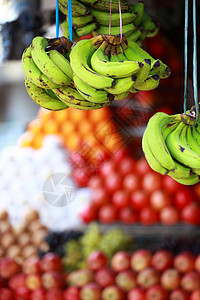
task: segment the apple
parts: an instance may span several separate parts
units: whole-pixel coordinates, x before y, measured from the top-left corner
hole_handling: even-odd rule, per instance
[[[34,300],[46,300],[46,293],[44,289],[42,288],[38,288],[40,289],[37,289],[33,291],[32,290],[31,298],[29,299]]]
[[[175,269],[171,268],[164,271],[161,276],[161,283],[163,287],[167,290],[173,290],[178,288],[180,284],[180,277],[179,272]]]
[[[42,282],[41,277],[37,274],[31,274],[27,275],[25,282],[26,280],[26,286],[31,290],[35,290],[42,287]]]
[[[43,274],[41,278],[42,282],[42,285],[45,289],[60,288],[64,287],[65,283],[64,281],[63,274],[61,272],[55,271],[48,271]]]
[[[103,287],[107,287],[107,286],[115,284],[115,279],[116,275],[114,271],[109,267],[105,267],[99,270],[95,273],[95,280],[99,285]]]
[[[22,266],[22,270],[24,274],[33,274],[40,273],[40,259],[38,257],[34,256],[29,258],[24,261]]]
[[[168,293],[163,287],[159,285],[154,285],[156,286],[153,286],[147,289],[147,290],[145,294],[145,300],[168,300]]]
[[[88,284],[83,287],[82,288],[80,292],[80,299],[83,300],[101,300],[101,287],[96,283],[90,283]]]
[[[62,267],[61,258],[57,255],[53,253],[47,253],[40,261],[40,268],[43,272],[50,271],[58,271],[62,269]]]
[[[21,286],[25,286],[26,284],[26,278],[25,274],[22,273],[18,273],[20,274],[17,274],[11,277],[8,282],[8,286],[13,290],[14,290],[19,287]]]
[[[120,251],[115,254],[114,255],[111,260],[111,266],[114,271],[119,272],[126,270],[130,268],[130,255],[125,251]]]
[[[136,276],[134,272],[130,270],[126,270],[119,273],[116,277],[116,285],[122,289],[123,291],[127,292],[136,287]]]
[[[131,259],[131,267],[134,271],[139,272],[151,266],[151,260],[152,256],[151,252],[145,249],[139,249],[132,254]]]
[[[198,273],[194,271],[192,272],[187,273],[182,277],[181,282],[181,287],[185,290],[189,292],[192,292],[200,288],[200,274],[198,274]]]
[[[194,254],[188,251],[186,251],[181,253],[176,256],[175,255],[174,263],[174,267],[181,273],[186,273],[194,270],[195,260],[195,258]]]
[[[135,288],[135,289],[130,290],[127,295],[127,300],[145,300],[145,293],[143,289],[139,288]]]
[[[137,278],[137,282],[140,287],[144,288],[148,288],[159,283],[160,279],[160,275],[159,274],[155,269],[151,268],[147,268],[138,273]]]
[[[89,283],[93,282],[94,276],[93,272],[91,270],[87,269],[79,269],[81,270],[74,271],[70,273],[67,279],[68,284],[72,286],[81,287],[82,287]]]
[[[15,291],[15,300],[30,300],[31,292],[26,286],[20,286],[22,287],[18,287]]]
[[[64,300],[80,300],[80,292],[79,288],[75,287],[68,287],[64,292]]]
[[[97,250],[93,251],[87,258],[87,262],[88,268],[94,271],[97,271],[98,270],[107,264],[107,258],[101,251]]]
[[[200,289],[193,291],[190,296],[189,300],[200,300]]]
[[[157,270],[162,272],[163,271],[173,266],[174,257],[172,253],[170,251],[166,250],[158,250],[152,257],[151,263],[153,267]]]
[[[14,275],[20,272],[20,267],[18,263],[12,258],[6,257],[4,257],[0,262],[0,276],[3,278],[8,279],[12,277]]]
[[[180,289],[177,289],[173,290],[170,294],[170,295],[169,299],[172,300],[188,300],[188,295],[184,290]]]
[[[102,300],[111,300],[109,299],[116,300],[125,300],[125,296],[121,289],[118,287],[114,285],[110,286],[109,286],[103,289],[102,294]]]
[[[14,295],[12,291],[7,288],[0,288],[0,300],[12,300],[14,299]]]
[[[47,291],[46,296],[46,300],[64,300],[63,291],[59,289],[55,288],[53,289],[51,289]]]
[[[196,257],[195,262],[195,269],[199,274],[200,272],[200,254]]]

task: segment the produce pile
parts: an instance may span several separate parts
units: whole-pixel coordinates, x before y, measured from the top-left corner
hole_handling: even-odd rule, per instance
[[[84,0],[80,1],[74,0],[72,2],[72,22],[75,38],[87,35],[91,33],[96,34],[109,34],[110,6],[110,0],[99,1],[93,0]],[[136,4],[132,4],[124,0],[120,1],[122,14],[122,33],[132,41],[136,41],[140,45],[143,40],[147,37],[154,37],[158,32],[159,26],[152,21],[151,17],[144,12],[144,4],[142,1],[138,1]],[[116,35],[120,34],[120,25],[119,4],[119,0],[113,0],[112,3],[111,26],[111,34]],[[68,4],[66,0],[59,0],[59,8],[62,13],[68,16]],[[65,32],[64,34],[68,37],[68,22],[67,20],[61,24]]]
[[[152,169],[164,175],[169,175],[175,180],[185,185],[192,185],[198,183],[200,180],[200,127],[198,120],[196,123],[195,110],[193,107],[190,111],[185,114],[179,114],[170,116],[164,113],[156,113],[149,121],[143,137],[142,144],[144,153],[147,160]]]
[[[41,259],[34,257],[24,260],[22,267],[12,258],[7,257],[0,259],[0,300],[22,299],[33,300],[37,299],[46,300],[111,300],[151,300],[155,299],[170,300],[182,299],[187,300],[194,300],[199,299],[200,293],[200,254],[196,257],[190,252],[184,252],[180,253],[175,256],[169,251],[161,249],[153,253],[145,249],[139,249],[131,253],[124,251],[120,251],[114,254],[109,261],[104,253],[98,250],[94,250],[86,259],[87,267],[67,273],[64,269],[60,257],[52,253],[48,253]]]
[[[89,110],[101,108],[110,105],[113,100],[121,100],[128,96],[129,92],[135,93],[139,91],[153,90],[159,85],[160,79],[169,77],[171,72],[169,68],[158,59],[154,59],[134,42],[123,37],[122,42],[119,36],[105,35],[100,35],[90,39],[78,41],[71,49],[72,43],[64,37],[55,39],[47,39],[39,36],[34,38],[31,45],[25,50],[22,56],[22,64],[25,75],[25,85],[29,95],[38,105],[51,110],[62,110],[71,107],[85,110]]]

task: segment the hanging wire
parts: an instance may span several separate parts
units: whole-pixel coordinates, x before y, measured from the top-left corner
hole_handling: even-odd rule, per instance
[[[109,35],[111,35],[111,22],[112,8],[112,0],[110,0],[110,14],[109,27]]]
[[[119,1],[119,9],[120,23],[120,44],[122,40],[122,19],[121,6],[120,0]]]
[[[187,70],[188,64],[188,0],[185,0],[185,19],[184,34],[184,38],[185,42],[184,47],[184,62],[185,70],[184,87],[184,105],[183,110],[184,108],[184,113],[186,113],[187,106],[186,108],[187,102],[187,76],[188,68]]]
[[[59,36],[59,0],[57,0],[56,3],[56,38],[60,37]]]
[[[73,27],[72,22],[72,9],[71,0],[68,0],[68,18],[69,34],[69,38],[72,43],[73,39],[73,29],[72,25]]]
[[[196,119],[198,119],[199,108],[198,105],[198,96],[197,79],[197,42],[196,25],[196,0],[193,0],[193,81],[194,97],[196,112]]]

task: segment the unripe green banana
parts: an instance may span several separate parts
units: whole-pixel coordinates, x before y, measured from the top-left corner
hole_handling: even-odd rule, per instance
[[[29,79],[31,82],[40,87],[43,88],[49,89],[56,88],[60,87],[60,85],[56,84],[52,81],[40,71],[34,62],[31,56],[31,46],[29,46],[24,52],[22,56],[22,64],[23,70],[25,74],[25,77]]]
[[[200,155],[200,144],[198,144],[194,137],[193,132],[194,129],[192,129],[196,126],[192,126],[194,127],[188,125],[187,128],[187,133],[186,131],[187,137],[187,139],[189,147],[195,152]]]
[[[156,75],[153,75],[148,78],[141,84],[136,84],[136,82],[133,86],[134,89],[136,90],[143,91],[147,91],[152,90],[158,87],[160,79],[159,75],[158,74],[154,74]]]
[[[128,44],[126,44],[123,42],[122,41],[121,45],[123,49],[124,53],[128,60],[133,60],[137,61],[142,62],[143,59],[150,59],[152,63],[154,61],[156,60],[147,53],[149,52],[144,51],[138,44],[133,41],[129,40],[129,37],[128,39]]]
[[[130,41],[136,41],[140,38],[141,34],[142,34],[141,29],[137,29],[135,30],[130,34],[128,38],[129,38]]]
[[[41,71],[44,74],[50,79],[57,84],[62,85],[67,85],[70,83],[71,79],[68,77],[53,63],[45,50],[48,44],[48,43],[47,39],[39,36],[38,36],[33,39],[31,46],[31,54],[34,61],[37,66]]]
[[[179,183],[180,183],[184,185],[193,185],[199,182],[200,180],[200,176],[199,176],[196,174],[191,174],[193,175],[189,175],[191,176],[187,178],[180,178],[172,177],[172,174],[171,176],[173,179]]]
[[[73,78],[73,73],[71,68],[70,63],[62,54],[55,50],[50,50],[49,55],[49,57],[55,64],[68,78],[72,80]]]
[[[79,28],[83,27],[94,20],[94,16],[92,14],[88,14],[90,15],[75,17],[73,17],[72,22],[74,27],[78,28],[81,27]]]
[[[137,16],[135,20],[134,19],[134,24],[137,26],[139,26],[142,20],[144,13],[144,3],[143,1],[139,1],[134,5],[132,6],[131,11],[138,14],[137,15]]]
[[[57,98],[56,100],[55,97],[50,96],[45,90],[45,89],[39,87],[33,84],[29,79],[25,79],[25,86],[27,91],[29,95],[35,103],[39,105],[44,108],[51,110],[57,111],[58,110],[63,110],[68,108],[68,106]]]
[[[123,93],[129,91],[130,89],[133,85],[136,79],[136,77],[137,76],[133,75],[128,77],[117,79],[115,81],[115,85],[111,88],[106,88],[105,90],[109,93],[115,95]]]
[[[97,23],[93,22],[92,23],[88,23],[88,24],[80,28],[75,29],[76,34],[80,37],[83,36],[87,35],[93,32],[97,27]]]
[[[104,39],[100,37],[96,37],[89,40],[84,40],[77,42],[73,48],[72,49],[70,55],[70,64],[75,75],[84,82],[93,87],[97,89],[102,89],[111,87],[114,85],[114,81],[112,78],[105,76],[99,74],[90,68],[91,57],[95,51],[99,44],[99,40],[101,43]]]
[[[90,7],[101,11],[110,12],[110,0],[98,0],[94,3],[90,4]],[[131,7],[130,3],[129,3],[126,1],[121,0],[120,2],[121,10],[122,13],[126,12],[130,12],[129,11]],[[112,13],[118,13],[119,11],[119,1],[112,1]]]
[[[71,1],[72,7],[72,16],[75,17],[82,16],[90,14],[90,10],[83,5],[83,4],[78,1],[74,0]],[[68,1],[66,0],[59,0],[59,9],[63,14],[68,15]]]
[[[124,93],[114,95],[114,100],[121,100],[127,97],[129,93],[130,92],[122,92]]]
[[[192,170],[188,167],[179,162],[174,159],[175,165],[176,165],[176,169],[173,171],[171,171],[167,174],[170,176],[174,179],[185,179],[189,178],[192,174],[194,174]]]
[[[135,30],[136,30],[136,26],[135,25],[131,23],[132,24],[123,25],[122,27],[122,31],[123,35],[127,37]],[[98,29],[96,30],[100,33],[98,34],[109,34],[109,27],[107,26],[100,25]],[[111,27],[111,35],[119,35],[120,33],[120,27],[118,26],[114,27]]]
[[[110,17],[110,13],[108,12],[103,12],[95,9],[91,9],[91,12],[95,19],[98,24],[106,26],[109,26]],[[123,13],[121,14],[122,20],[122,24],[125,25],[129,24],[133,22],[137,15],[138,14],[126,12],[128,13]],[[117,13],[112,13],[111,16],[111,26],[120,26],[120,17],[119,12]]]
[[[136,76],[136,80],[133,87],[137,89],[137,85],[139,85],[141,88],[141,84],[143,84],[147,79],[148,78],[151,66],[151,60],[149,59],[144,59],[142,62],[143,66],[138,72]]]

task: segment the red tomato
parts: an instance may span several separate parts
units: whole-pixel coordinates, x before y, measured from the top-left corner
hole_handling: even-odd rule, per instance
[[[124,190],[119,190],[115,192],[114,193],[112,197],[112,202],[117,209],[120,209],[127,206],[129,202],[129,198],[128,193]]]
[[[120,148],[119,150],[115,151],[112,158],[118,163],[123,159],[127,157],[129,154],[127,149],[125,148]]]
[[[138,216],[136,212],[134,212],[132,208],[129,207],[125,207],[121,209],[119,215],[119,220],[123,223],[128,224],[132,224],[137,222],[138,220]]]
[[[181,220],[185,223],[191,224],[198,225],[200,224],[200,207],[197,203],[193,202],[185,207],[182,211],[181,216]]]
[[[141,184],[141,180],[138,175],[134,174],[129,174],[127,175],[126,175],[123,181],[123,188],[127,190],[128,191],[133,192],[139,189],[140,189]]]
[[[136,170],[137,174],[141,175],[145,175],[148,172],[152,170],[148,164],[147,160],[145,160],[147,159],[143,157],[142,159],[141,157],[141,159],[137,161],[136,166]]]
[[[153,209],[154,209],[158,211],[159,211],[165,207],[170,205],[171,204],[171,200],[169,196],[165,191],[161,190],[157,190],[153,192],[150,197],[150,203]]]
[[[153,172],[148,172],[148,173],[144,175],[143,182],[143,188],[149,193],[151,193],[157,190],[161,189],[162,182],[161,181],[161,175],[157,173]]]
[[[166,206],[168,207],[164,207],[160,212],[160,218],[161,222],[165,225],[173,225],[177,223],[178,223],[179,219],[179,213],[177,209],[175,207],[171,206]]]
[[[101,188],[97,188],[92,191],[92,204],[97,207],[100,207],[104,205],[108,204],[109,200],[108,195],[105,189]]]
[[[101,177],[96,175],[97,176],[92,176],[89,181],[88,183],[88,187],[91,187],[89,188],[95,189],[103,187],[103,181]]]
[[[135,169],[135,161],[130,157],[126,157],[122,159],[120,163],[118,168],[121,175],[124,176],[130,173],[133,173]]]
[[[158,222],[159,220],[159,214],[154,210],[150,207],[145,207],[140,213],[140,222],[144,225],[152,225]]]
[[[89,177],[90,179],[90,174],[89,174],[87,169],[85,168],[76,168],[73,172],[73,178],[78,186],[79,187],[84,187],[88,185]]]
[[[117,211],[113,205],[104,205],[106,206],[102,206],[102,207],[99,211],[99,219],[102,223],[109,224],[114,222],[115,220],[116,222],[117,216]]]
[[[176,206],[180,209],[182,209],[190,204],[193,200],[194,195],[192,191],[190,191],[192,190],[186,187],[182,187],[176,194],[174,200]]]
[[[116,163],[112,160],[108,160],[110,161],[105,161],[101,166],[99,170],[100,175],[104,177],[106,177],[112,173],[114,173],[116,170]]]
[[[179,190],[182,185],[181,184],[177,182],[169,176],[163,176],[163,178],[162,183],[164,188],[167,192],[169,194],[174,194]]]
[[[120,189],[122,184],[122,179],[120,175],[116,173],[110,173],[105,179],[105,188],[107,189],[108,193],[113,193]]]
[[[145,207],[148,206],[149,202],[149,197],[146,192],[142,190],[138,190],[138,191],[133,192],[130,197],[130,203],[135,210],[140,211]]]
[[[81,219],[84,223],[88,223],[97,219],[97,215],[96,211],[93,206],[90,205],[84,208],[84,209],[80,211],[79,215]]]

